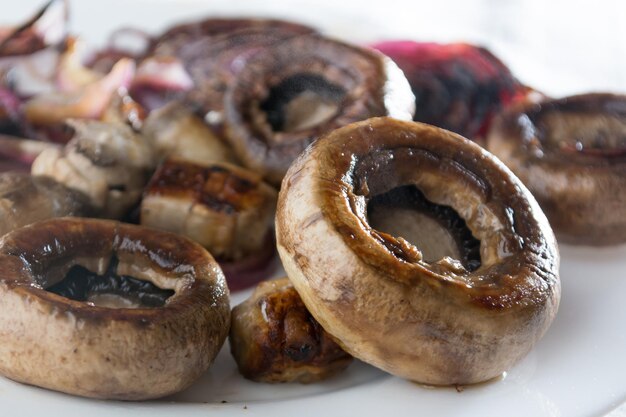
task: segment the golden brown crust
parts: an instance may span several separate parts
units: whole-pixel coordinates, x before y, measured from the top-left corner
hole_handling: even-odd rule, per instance
[[[157,195],[166,195],[192,199],[195,204],[202,204],[215,211],[234,212],[241,211],[262,205],[268,199],[260,186],[262,182],[260,176],[248,170],[227,163],[203,165],[171,158],[163,163],[155,173],[146,189],[146,194]]]
[[[0,332],[3,342],[0,352],[0,372],[11,379],[81,396],[132,400],[154,398],[177,392],[190,384],[211,364],[226,336],[229,324],[229,296],[223,275],[212,257],[197,244],[176,235],[110,221],[88,219],[62,218],[37,223],[6,235],[0,242]],[[119,258],[119,272],[176,291],[163,307],[129,309],[100,307],[62,297],[44,289],[63,278],[71,266],[79,263],[100,274],[113,253]]]
[[[375,118],[339,129],[318,140],[292,166],[281,187],[276,221],[278,250],[288,275],[314,317],[354,356],[399,376],[435,385],[475,383],[497,376],[523,357],[544,333],[555,315],[560,297],[558,273],[559,258],[555,240],[545,217],[528,191],[499,161],[475,144],[455,134],[431,126],[385,118]],[[366,212],[369,198],[404,185],[414,185],[433,203],[450,206],[457,212],[480,243],[481,266],[470,272],[459,263],[446,258],[430,263],[423,260],[420,250],[404,239],[382,234],[369,226]]]
[[[626,204],[626,144],[622,139],[626,133],[626,96],[594,93],[554,100],[528,101],[511,108],[497,118],[488,136],[487,148],[502,160],[526,185],[537,199],[548,218],[558,237],[565,242],[577,244],[606,245],[626,242],[626,221],[623,215]]]
[[[266,237],[271,230],[277,194],[273,188],[262,181],[259,175],[243,168],[226,163],[212,163],[205,166],[170,158],[163,163],[153,176],[145,191],[141,206],[141,224],[148,226],[181,234],[191,238],[205,247],[220,260],[238,260],[259,252],[267,245]]]
[[[340,348],[337,344],[310,314],[293,286],[286,277],[281,279],[260,283],[250,298],[233,309],[230,336],[231,351],[238,365],[239,370],[246,378],[261,382],[295,382],[308,383],[327,378],[343,370],[351,363],[352,357]]]

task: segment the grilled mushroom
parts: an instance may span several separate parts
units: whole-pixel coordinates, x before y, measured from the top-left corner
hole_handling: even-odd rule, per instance
[[[606,245],[626,242],[626,220],[624,216],[626,209],[626,96],[596,93],[536,102],[530,101],[510,109],[497,119],[488,137],[487,148],[501,159],[526,185],[537,199],[547,216],[558,237],[565,242],[577,244]]]
[[[276,199],[276,191],[262,181],[258,175],[245,169],[226,163],[214,163],[207,165],[200,165],[176,159],[168,159],[157,170],[146,189],[141,205],[141,224],[147,226],[178,233],[191,238],[205,247],[219,260],[240,260],[264,249],[272,241],[267,239],[272,225]]]
[[[143,137],[135,134],[130,127],[124,124],[112,124],[93,121],[82,121],[74,120],[69,123],[76,131],[72,140],[62,149],[47,149],[40,154],[32,165],[32,174],[49,176],[68,187],[82,192],[89,197],[92,205],[102,212],[105,217],[120,218],[138,201],[155,163],[151,147]]]
[[[438,385],[477,383],[497,376],[524,357],[545,332],[555,316],[560,298],[559,257],[554,236],[542,211],[522,183],[492,155],[459,135],[427,125],[384,118],[375,118],[341,128],[318,140],[294,162],[283,182],[278,203],[276,226],[278,250],[286,271],[310,312],[347,352],[393,374],[419,382]]]
[[[222,162],[237,163],[232,152],[212,131],[206,124],[187,107],[177,102],[173,102],[160,109],[151,112],[144,124],[142,132],[151,143],[160,158],[173,157],[182,159],[200,164],[206,164],[212,162]]]
[[[106,220],[64,218],[45,221],[10,232],[0,242],[0,373],[13,380],[85,397],[133,400],[155,398],[174,393],[187,387],[208,368],[224,341],[229,329],[229,295],[223,274],[211,256],[200,246],[180,236]]]
[[[292,161],[317,137],[338,127],[374,116],[389,115],[400,119],[411,120],[414,109],[414,99],[406,78],[393,62],[379,53],[325,38],[318,35],[301,35],[262,50],[246,61],[235,81],[227,90],[224,100],[224,115],[225,135],[243,164],[261,174],[271,183],[279,183]]]
[[[261,382],[295,382],[308,383],[327,378],[345,369],[352,362],[352,357],[341,349],[332,338],[309,313],[288,278],[284,278],[260,283],[250,298],[233,309],[229,339],[232,353],[238,365],[239,371],[247,378]]]

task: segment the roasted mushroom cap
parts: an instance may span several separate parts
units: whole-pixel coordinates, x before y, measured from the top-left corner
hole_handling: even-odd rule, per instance
[[[392,61],[378,53],[314,35],[303,35],[288,40],[261,51],[245,62],[235,81],[228,89],[224,98],[224,118],[225,134],[240,160],[248,167],[263,174],[267,180],[273,183],[279,183],[292,161],[317,137],[338,127],[374,116],[388,115],[407,120],[412,118],[414,107],[414,98],[403,74]]]
[[[0,236],[22,226],[53,217],[72,216],[78,216],[91,214],[92,210],[85,195],[77,191],[70,189],[50,178],[33,176],[23,173],[5,172],[0,174]]]
[[[340,348],[332,338],[309,313],[290,281],[286,277],[279,279],[260,283],[250,298],[233,309],[229,339],[232,353],[238,365],[239,371],[247,378],[261,382],[295,382],[308,383],[327,378],[345,369],[352,362],[352,357]]]
[[[174,393],[188,386],[209,367],[228,334],[230,314],[228,289],[221,271],[211,256],[200,246],[184,238],[172,234],[105,220],[62,218],[36,223],[7,234],[0,242],[0,371],[5,376],[20,382],[86,397],[132,400],[155,398]]]
[[[507,165],[526,185],[537,199],[547,216],[558,237],[565,242],[577,244],[606,245],[626,242],[626,130],[626,96],[609,94],[586,94],[561,99],[536,102],[528,102],[510,109],[497,119],[488,137],[487,147]]]
[[[438,385],[477,383],[497,376],[524,357],[549,326],[557,310],[560,296],[559,257],[554,236],[539,206],[518,179],[492,155],[459,135],[427,125],[384,118],[375,118],[339,129],[316,141],[292,166],[282,183],[276,221],[278,250],[286,271],[313,317],[352,355],[396,375],[419,382]],[[404,225],[391,228],[392,218]],[[478,253],[472,249],[478,240]],[[447,238],[453,243],[440,245]]]

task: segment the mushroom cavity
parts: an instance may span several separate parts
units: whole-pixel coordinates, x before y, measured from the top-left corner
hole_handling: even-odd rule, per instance
[[[113,255],[104,274],[95,273],[80,265],[74,265],[67,273],[63,280],[45,288],[48,291],[73,300],[86,302],[96,306],[116,308],[135,308],[162,307],[175,292],[170,289],[162,289],[151,282],[138,279],[128,275],[117,275],[117,269],[119,261],[117,256]]]
[[[496,377],[519,361],[543,335],[554,318],[559,302],[558,249],[548,222],[530,193],[498,160],[477,145],[453,133],[429,125],[386,118],[374,118],[338,129],[319,139],[296,160],[283,181],[278,204],[276,226],[278,250],[287,274],[312,315],[350,354],[391,373],[415,381],[437,385],[476,383]]]
[[[404,185],[393,189],[383,194],[373,197],[369,202],[367,208],[367,216],[370,226],[378,231],[380,236],[386,234],[396,237],[400,236],[420,250],[425,261],[431,263],[446,257],[459,261],[467,269],[472,271],[480,267],[480,242],[475,239],[463,220],[453,208],[433,203],[427,200],[424,195],[417,187],[410,185]]]
[[[286,79],[271,88],[267,99],[261,103],[260,107],[274,131],[279,132],[294,132],[311,128],[327,121],[337,113],[341,101],[346,93],[344,89],[320,76],[305,74],[297,74]]]

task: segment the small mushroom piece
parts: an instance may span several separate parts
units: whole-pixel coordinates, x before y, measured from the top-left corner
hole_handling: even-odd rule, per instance
[[[120,218],[138,202],[154,164],[152,149],[143,137],[134,133],[130,127],[124,124],[112,124],[95,121],[73,120],[68,123],[74,128],[75,134],[71,141],[62,149],[46,149],[33,161],[31,174],[49,176],[68,187],[82,192],[88,196],[92,205],[108,218]]]
[[[282,184],[277,210],[276,227],[278,251],[288,276],[312,315],[348,353],[395,375],[415,381],[435,385],[471,384],[496,378],[526,355],[547,330],[557,311],[560,297],[559,256],[554,235],[541,209],[526,188],[500,161],[476,144],[453,133],[429,125],[386,118],[374,118],[338,129],[314,142],[292,165]]]
[[[559,239],[566,243],[593,245],[612,245],[626,242],[626,125],[626,95],[593,93],[552,100],[528,101],[512,108],[502,114],[496,121],[488,136],[487,148],[502,160],[524,183],[537,199],[548,218]]]
[[[173,102],[157,110],[152,111],[144,123],[142,133],[151,143],[160,159],[171,157],[183,159],[194,163],[203,164],[214,162],[237,163],[232,151],[204,122],[187,107],[177,102]]]
[[[9,172],[2,172],[0,176],[0,236],[20,227],[42,220],[54,217],[73,216],[84,216],[91,213],[88,199],[84,194],[66,187],[52,179],[47,177],[36,177],[25,173]]]
[[[71,394],[102,399],[143,400],[172,394],[186,388],[210,366],[227,336],[230,322],[229,292],[220,268],[208,252],[198,245],[180,236],[107,220],[64,218],[43,221],[14,231],[4,236],[0,242],[0,373],[13,380]]]
[[[167,159],[156,171],[146,189],[140,208],[141,224],[147,226],[178,233],[190,238],[207,248],[218,260],[237,261],[259,252],[264,252],[271,230],[277,194],[272,187],[264,183],[258,175],[245,169],[226,163],[213,163],[206,166],[175,159]]]
[[[236,361],[240,372],[247,378],[255,381],[272,383],[283,382],[311,383],[330,377],[344,370],[352,362],[352,357],[340,348],[333,339],[310,314],[288,278],[284,278],[259,283],[251,297],[233,309],[229,339],[232,354]]]
[[[315,35],[300,35],[263,49],[244,62],[233,83],[228,86],[224,99],[224,126],[225,136],[244,165],[262,174],[269,183],[279,184],[292,161],[312,142],[323,134],[346,124],[376,116],[390,116],[410,121],[414,111],[414,98],[407,81],[400,69],[390,60],[377,52]]]

